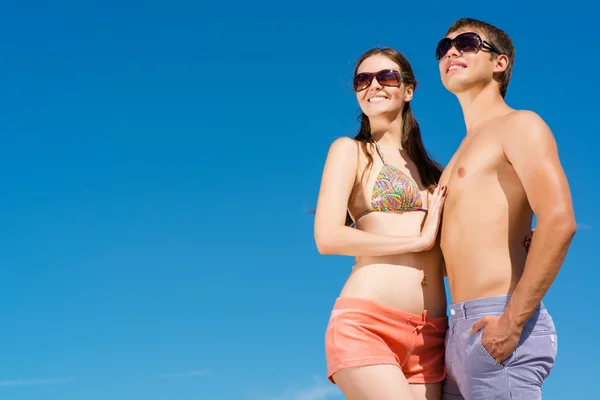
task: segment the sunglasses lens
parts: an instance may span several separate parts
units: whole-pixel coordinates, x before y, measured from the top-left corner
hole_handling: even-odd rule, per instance
[[[386,86],[400,86],[400,75],[398,71],[392,70],[383,70],[378,72],[376,76],[377,79],[380,84]]]
[[[476,52],[481,49],[482,41],[480,37],[477,33],[467,32],[457,36],[453,39],[445,38],[441,40],[438,44],[436,51],[436,58],[438,61],[445,57],[447,53],[453,45],[456,47],[456,50],[462,53],[464,52],[469,53]]]
[[[465,52],[469,53],[476,52],[481,48],[481,41],[480,37],[476,34],[472,33],[466,33],[456,37],[454,41],[456,47],[459,52]]]
[[[353,80],[353,84],[355,92],[356,91],[360,91],[365,89],[370,85],[372,78],[373,75],[368,73],[360,73],[355,76]]]
[[[399,72],[394,70],[382,70],[376,73],[361,73],[356,75],[353,80],[353,87],[356,92],[362,91],[370,86],[374,76],[378,83],[383,86],[400,86],[401,82],[401,76]]]
[[[436,49],[436,58],[438,61],[444,57],[450,49],[452,46],[453,42],[452,40],[448,38],[443,38],[445,39],[440,40]]]

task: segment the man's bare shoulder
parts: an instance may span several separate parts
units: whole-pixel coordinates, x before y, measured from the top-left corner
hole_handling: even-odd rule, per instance
[[[522,143],[534,143],[540,140],[547,140],[552,138],[552,133],[546,123],[538,114],[533,111],[527,110],[515,110],[504,117],[506,129],[504,137],[510,142],[517,140]]]
[[[536,113],[528,110],[517,110],[506,116],[507,118],[505,127],[502,137],[502,143],[503,157],[512,164],[516,161],[520,159],[532,161],[541,159],[557,153],[557,145],[553,134],[546,122]]]

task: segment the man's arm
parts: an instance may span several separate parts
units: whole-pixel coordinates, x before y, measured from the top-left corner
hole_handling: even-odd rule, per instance
[[[534,238],[532,239],[523,274],[513,293],[504,313],[512,324],[522,328],[539,304],[556,277],[565,258],[572,239],[576,231],[576,224],[568,182],[560,162],[554,137],[545,122],[537,114],[527,111],[516,111],[503,143],[504,154],[515,170],[521,181],[532,209],[537,219]]]

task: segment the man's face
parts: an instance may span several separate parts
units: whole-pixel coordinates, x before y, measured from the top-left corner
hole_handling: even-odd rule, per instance
[[[446,38],[456,41],[450,43],[447,39],[444,47],[439,45],[437,54],[441,56],[439,63],[440,76],[443,84],[449,91],[456,94],[467,90],[475,86],[484,85],[493,80],[494,72],[497,72],[498,67],[497,58],[492,59],[490,51],[486,49],[487,45],[481,44],[484,42],[489,43],[489,41],[484,33],[468,27],[465,27],[446,36]],[[451,47],[444,54],[443,50],[449,46]]]

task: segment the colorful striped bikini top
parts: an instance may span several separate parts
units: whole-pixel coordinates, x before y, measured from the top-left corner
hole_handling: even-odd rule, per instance
[[[363,216],[375,211],[426,211],[423,207],[422,197],[417,184],[412,178],[402,171],[387,163],[380,147],[375,141],[375,146],[378,154],[384,164],[376,179],[372,190],[371,201],[371,208],[364,211],[357,216],[356,221]]]

